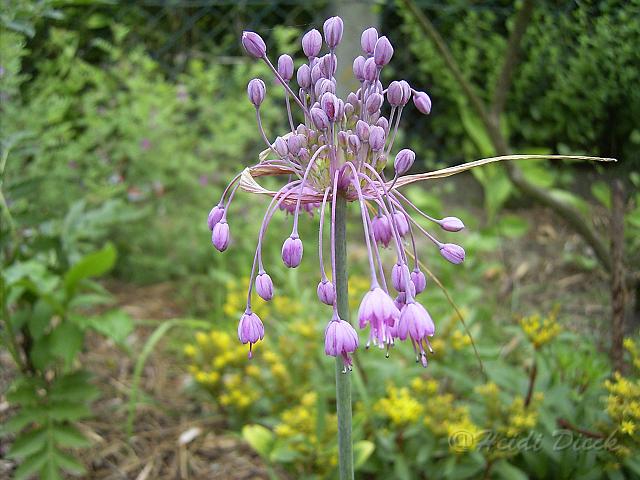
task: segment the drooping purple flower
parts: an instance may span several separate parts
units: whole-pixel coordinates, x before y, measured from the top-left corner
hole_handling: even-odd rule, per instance
[[[385,215],[376,215],[372,221],[372,225],[375,238],[382,246],[388,247],[393,235],[393,232],[390,225],[388,217]]]
[[[259,317],[248,308],[247,308],[241,318],[238,325],[238,337],[242,344],[249,343],[249,350],[248,357],[252,359],[252,346],[256,343],[264,338],[264,327],[262,322]]]
[[[345,368],[351,369],[352,363],[350,356],[357,348],[359,343],[357,334],[354,328],[347,322],[341,319],[334,313],[334,318],[330,321],[325,330],[325,354],[333,357],[342,356]]]
[[[392,269],[392,283],[394,288],[399,292],[406,292],[407,287],[409,287],[410,279],[410,273],[406,263],[395,263]]]
[[[399,313],[392,299],[378,286],[374,286],[364,297],[360,305],[358,313],[359,327],[364,328],[370,324],[370,338],[374,344],[382,346],[387,342],[389,338],[387,330],[389,326],[393,326],[399,318]]]
[[[425,274],[416,267],[411,273],[411,280],[415,288],[415,293],[418,294],[425,290],[427,283]]]
[[[416,92],[413,97],[414,103],[416,107],[421,113],[425,114],[429,114],[431,110],[431,100],[429,96],[424,92]]]
[[[374,59],[377,66],[381,67],[389,63],[392,57],[394,52],[393,48],[391,44],[386,36],[382,36],[377,40],[374,51]]]
[[[261,105],[265,97],[266,91],[266,86],[264,82],[260,79],[254,78],[248,84],[247,90],[248,96],[252,104],[257,108]]]
[[[302,45],[304,54],[309,58],[313,58],[317,56],[320,51],[322,47],[322,37],[320,33],[317,29],[312,29],[303,36],[302,41]]]
[[[266,56],[266,45],[264,41],[261,36],[254,32],[250,31],[244,31],[242,35],[242,44],[247,53],[252,56],[258,58],[262,58]]]
[[[268,301],[273,298],[273,291],[274,289],[272,280],[270,276],[265,272],[261,272],[256,278],[256,291],[263,300]]]
[[[394,221],[398,230],[399,236],[405,236],[409,231],[409,224],[405,214],[397,210],[393,215]]]
[[[364,30],[361,36],[361,46],[364,53],[368,55],[373,55],[377,40],[378,40],[378,31],[373,27],[371,27],[365,30]]]
[[[289,268],[294,268],[298,267],[301,261],[303,253],[303,246],[302,242],[299,237],[289,236],[285,241],[282,248],[282,258],[285,265]]]
[[[398,327],[398,337],[402,340],[409,338],[417,349],[417,361],[420,361],[425,368],[427,365],[426,353],[424,348],[425,344],[430,350],[430,346],[428,338],[435,334],[435,326],[430,316],[425,308],[415,301],[406,304],[401,311]]]
[[[459,264],[463,262],[465,258],[465,252],[463,248],[459,245],[450,243],[446,243],[441,245],[440,252],[443,257],[450,262],[454,264]]]
[[[325,41],[330,48],[333,49],[339,44],[342,38],[344,28],[342,18],[335,16],[328,19],[324,22],[323,28]]]
[[[220,221],[215,224],[212,230],[212,242],[214,246],[218,251],[223,252],[227,249],[230,239],[229,227],[225,219],[223,217]]]
[[[455,217],[445,217],[438,222],[443,230],[451,232],[457,232],[464,229],[464,224],[459,218]]]
[[[334,286],[332,282],[328,280],[322,280],[318,285],[317,290],[317,294],[320,301],[325,304],[330,306],[334,304],[335,300],[335,291]]]
[[[207,223],[209,230],[213,230],[214,226],[219,222],[222,217],[224,213],[224,207],[221,203],[212,208],[208,215]]]

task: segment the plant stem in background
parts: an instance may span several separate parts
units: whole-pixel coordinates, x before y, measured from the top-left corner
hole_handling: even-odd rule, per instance
[[[611,328],[611,345],[610,356],[615,370],[622,372],[624,366],[623,349],[625,306],[626,300],[624,262],[624,187],[621,180],[615,179],[611,186],[611,213],[610,222],[611,256],[612,263],[611,278],[612,321]]]
[[[341,356],[336,356],[336,398],[338,422],[339,472],[339,479],[344,480],[352,480],[354,476],[353,468],[352,435],[351,386],[349,373],[343,373],[344,365]],[[346,225],[346,201],[344,197],[338,197],[336,202],[335,234],[336,278],[334,278],[337,295],[337,305],[340,318],[349,322],[348,285],[347,260]]]

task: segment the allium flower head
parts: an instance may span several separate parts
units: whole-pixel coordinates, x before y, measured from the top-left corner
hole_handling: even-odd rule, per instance
[[[341,99],[336,79],[339,62],[336,49],[346,31],[342,19],[333,16],[323,24],[322,33],[314,28],[303,35],[301,44],[306,60],[296,70],[293,58],[285,53],[279,55],[276,67],[267,54],[267,46],[258,33],[246,31],[242,34],[242,45],[249,55],[265,63],[275,78],[274,86],[285,91],[283,123],[288,125],[286,131],[266,132],[263,127],[260,106],[268,100],[265,82],[259,79],[250,80],[247,90],[249,100],[255,107],[258,135],[267,148],[259,155],[257,163],[236,175],[224,190],[220,200],[209,213],[207,221],[214,247],[223,252],[229,245],[230,234],[227,213],[237,189],[270,197],[271,201],[260,224],[245,313],[240,322],[238,334],[241,341],[250,345],[263,338],[264,331],[261,320],[251,312],[251,294],[254,288],[265,299],[273,298],[273,283],[263,267],[262,247],[266,231],[274,215],[283,210],[292,216],[292,229],[288,236],[283,235],[282,258],[287,267],[294,268],[300,264],[303,253],[303,242],[298,233],[299,213],[319,211],[318,253],[320,281],[317,288],[319,302],[333,306],[334,316],[326,329],[325,350],[328,355],[342,355],[346,365],[350,365],[350,355],[357,347],[357,337],[347,321],[337,318],[336,291],[325,272],[323,234],[326,222],[329,231],[332,278],[336,279],[336,204],[339,196],[359,210],[372,287],[362,300],[358,314],[360,328],[370,327],[370,341],[382,347],[392,345],[397,338],[411,340],[422,363],[426,365],[425,347],[436,329],[425,308],[416,302],[414,296],[426,288],[426,278],[419,268],[417,235],[421,234],[436,247],[444,258],[454,264],[463,263],[465,250],[457,244],[441,242],[422,225],[426,219],[448,232],[458,232],[465,227],[459,218],[446,216],[433,217],[422,211],[399,189],[414,182],[453,175],[487,163],[531,157],[523,156],[495,157],[427,173],[405,175],[415,165],[416,153],[395,143],[402,114],[412,103],[423,115],[431,112],[432,103],[428,93],[412,88],[406,80],[397,79],[384,86],[381,74],[393,58],[394,50],[391,40],[369,27],[360,36],[363,55],[347,60],[360,86]],[[257,182],[262,176],[278,176],[284,180],[277,190],[268,190]],[[391,248],[397,260],[395,267],[385,266],[378,246]],[[389,278],[399,294],[395,301],[389,296],[385,279]],[[410,273],[408,265],[412,260],[415,265]],[[325,222],[325,212],[330,213],[329,221]],[[327,53],[323,53],[323,35]]]

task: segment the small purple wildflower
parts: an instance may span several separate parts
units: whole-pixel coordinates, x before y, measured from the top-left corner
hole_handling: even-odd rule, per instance
[[[264,338],[264,327],[258,315],[252,312],[250,308],[247,308],[241,318],[238,325],[238,337],[242,344],[250,343],[248,357],[252,359],[252,346],[256,343]]]
[[[357,333],[350,323],[340,319],[337,315],[337,312],[334,312],[334,316],[325,329],[325,354],[333,357],[341,356],[344,364],[345,372],[352,369],[352,360],[350,356],[357,348],[359,343]]]

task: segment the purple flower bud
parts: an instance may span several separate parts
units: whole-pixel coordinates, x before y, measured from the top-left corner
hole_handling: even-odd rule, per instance
[[[378,242],[387,248],[392,238],[393,234],[389,220],[386,215],[376,215],[372,221],[372,225],[374,236],[377,242]]]
[[[388,120],[384,117],[380,117],[376,122],[376,125],[381,127],[382,128],[388,133],[389,129],[389,124]]]
[[[450,262],[454,264],[459,264],[463,262],[465,258],[465,253],[464,249],[460,246],[455,244],[449,243],[440,245],[440,252],[443,257]]]
[[[379,110],[383,103],[384,99],[382,95],[378,93],[373,93],[368,96],[366,103],[366,109],[369,114],[373,114]]]
[[[429,96],[424,92],[415,92],[413,98],[414,104],[419,111],[424,114],[429,114],[431,110],[431,100]]]
[[[375,62],[373,58],[370,58],[365,61],[363,68],[364,79],[369,82],[374,82],[377,77],[377,67]]]
[[[394,220],[397,229],[400,236],[404,237],[409,231],[409,224],[406,215],[400,211],[396,211],[393,215]]]
[[[398,175],[402,175],[408,171],[409,171],[415,160],[415,154],[412,150],[408,149],[403,149],[399,151],[395,158],[394,167]]]
[[[315,29],[312,29],[303,36],[302,41],[303,52],[308,58],[312,58],[317,56],[322,46],[322,37],[319,31]]]
[[[377,66],[381,67],[389,63],[393,55],[394,50],[391,44],[386,36],[382,36],[377,40],[374,51],[374,56],[375,62]]]
[[[343,22],[341,18],[337,16],[335,16],[328,19],[324,22],[323,28],[325,41],[330,48],[330,49],[334,49],[340,42],[343,34]]]
[[[445,217],[438,222],[443,230],[451,232],[457,232],[464,229],[464,224],[459,218],[455,217]]]
[[[303,162],[307,162],[310,160],[310,156],[309,152],[307,148],[302,148],[298,151],[297,155]]]
[[[353,71],[355,78],[361,82],[365,80],[364,73],[364,65],[366,60],[363,56],[359,56],[354,59],[353,66]]]
[[[256,58],[264,58],[266,55],[266,45],[264,41],[261,36],[254,32],[250,31],[244,31],[242,35],[242,44],[247,53],[252,56]]]
[[[404,263],[397,263],[393,266],[391,275],[393,287],[399,292],[406,292],[407,287],[410,281],[410,274],[407,265]]]
[[[293,134],[288,137],[287,141],[288,151],[296,155],[304,145],[305,137],[299,134]]]
[[[287,143],[282,137],[277,137],[273,145],[273,146],[276,151],[280,156],[285,157],[289,152],[288,148]]]
[[[337,66],[337,60],[334,54],[329,53],[325,55],[321,58],[320,65],[321,70],[326,78],[331,78],[335,74]]]
[[[249,343],[250,347],[248,356],[252,359],[252,345],[256,343],[264,338],[264,327],[259,317],[248,308],[247,308],[239,321],[238,330],[238,339],[244,344]]]
[[[379,151],[383,149],[385,144],[386,138],[386,133],[383,128],[376,125],[370,128],[369,141],[370,146],[373,151]]]
[[[334,94],[330,93],[325,93],[321,99],[321,106],[322,110],[326,113],[330,121],[335,121],[336,115],[336,106],[337,98]]]
[[[229,227],[226,220],[222,219],[214,225],[212,232],[212,242],[214,246],[218,251],[223,252],[227,249],[230,239]]]
[[[266,87],[264,82],[260,79],[254,78],[248,84],[247,90],[248,96],[251,102],[256,108],[260,106],[263,101],[265,97],[266,91]]]
[[[219,205],[214,206],[210,212],[208,216],[207,222],[209,230],[213,230],[214,226],[220,221],[224,213],[224,208],[222,204],[217,204]]]
[[[301,261],[303,253],[303,245],[300,239],[296,237],[291,236],[285,240],[282,249],[282,258],[285,265],[289,268],[294,268],[298,267]]]
[[[316,84],[323,76],[321,68],[319,64],[315,64],[311,69],[311,80],[312,84]]]
[[[387,90],[387,100],[392,107],[398,107],[403,105],[403,89],[401,83],[398,81],[392,81]]]
[[[326,93],[335,93],[335,84],[330,80],[322,78],[317,83],[316,81],[314,89],[315,91],[316,97],[320,98]]]
[[[355,111],[354,105],[350,103],[346,103],[348,104],[345,104],[345,114],[348,116],[346,117],[351,117]]]
[[[325,354],[329,356],[342,356],[345,369],[351,369],[352,361],[349,354],[354,352],[358,346],[358,337],[354,328],[347,322],[334,315],[334,317],[327,326],[325,332]]]
[[[356,133],[362,142],[368,142],[370,134],[370,128],[368,124],[362,120],[358,120],[356,124]]]
[[[320,281],[317,288],[317,293],[319,300],[323,303],[327,305],[333,305],[335,298],[335,291],[332,282],[328,280]]]
[[[369,55],[373,55],[378,37],[378,32],[373,26],[363,31],[361,38],[361,45],[363,52]]]
[[[351,169],[347,165],[343,165],[339,170],[338,185],[338,189],[343,190],[347,188],[351,185],[353,178],[353,173]]]
[[[326,130],[329,125],[329,119],[325,111],[320,108],[315,107],[310,110],[311,119],[318,130]]]
[[[278,66],[277,70],[280,75],[285,81],[289,81],[293,77],[294,66],[292,58],[286,54],[282,54],[278,59]]]
[[[302,88],[306,90],[310,88],[311,84],[311,71],[308,65],[304,64],[298,68],[297,73],[297,79],[298,85]]]
[[[270,301],[273,297],[273,283],[271,277],[265,272],[261,272],[256,278],[255,283],[257,292],[260,297],[266,301]]]
[[[399,292],[395,300],[394,299],[394,303],[397,309],[401,312],[406,303],[406,294],[403,292]],[[395,335],[396,337],[397,335],[397,331]]]
[[[347,146],[347,142],[348,134],[347,132],[340,130],[337,135],[338,141],[339,146],[343,148]]]
[[[402,100],[401,105],[403,106],[407,104],[411,97],[411,88],[409,84],[404,80],[402,80],[398,83],[400,83],[402,90]]]
[[[360,140],[357,135],[353,134],[350,134],[347,139],[347,143],[349,147],[354,154],[359,151],[360,147]]]
[[[411,273],[411,280],[415,288],[415,293],[418,294],[425,290],[427,282],[425,274],[416,268]]]

